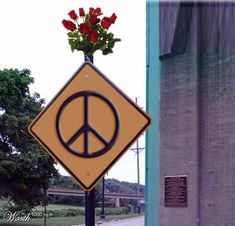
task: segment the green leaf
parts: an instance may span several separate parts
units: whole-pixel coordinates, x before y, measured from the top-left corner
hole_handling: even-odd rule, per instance
[[[106,44],[102,46],[101,45],[100,50],[104,51],[102,50],[105,50],[107,48],[107,44]]]
[[[79,50],[77,51],[82,50],[83,50],[83,45],[81,45],[78,41],[76,44],[76,50]]]
[[[108,44],[108,48],[112,49],[114,47],[115,43],[114,39],[113,41],[112,39]]]
[[[100,26],[97,24],[96,24],[92,26],[92,28],[99,31]]]
[[[110,53],[113,53],[112,49],[108,48],[107,48],[101,52],[104,54],[102,55],[106,55]]]
[[[68,32],[67,34],[69,38],[72,38],[77,39],[81,36],[80,35],[78,31],[73,31],[75,32]]]
[[[67,34],[69,38],[73,38],[74,36],[73,32],[71,32],[67,33]]]
[[[108,39],[112,39],[114,36],[114,34],[112,33],[110,33],[106,36],[108,36]]]
[[[107,31],[101,27],[100,28],[100,33],[103,37],[104,36],[107,34]]]
[[[116,42],[118,42],[122,40],[118,38],[114,38],[116,39],[112,39]]]
[[[89,15],[88,13],[85,17],[85,22],[88,22],[89,20]]]
[[[72,39],[69,39],[69,43],[71,48],[72,53],[76,48],[76,41]]]

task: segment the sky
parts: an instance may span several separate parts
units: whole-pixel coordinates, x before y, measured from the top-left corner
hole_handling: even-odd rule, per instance
[[[27,68],[31,70],[31,74],[35,82],[30,87],[31,92],[38,92],[48,103],[81,65],[84,61],[83,52],[71,52],[70,47],[67,41],[66,29],[62,26],[61,21],[70,17],[66,14],[72,9],[77,10],[82,6],[87,12],[90,7],[101,7],[105,16],[111,16],[113,12],[117,15],[117,19],[114,25],[110,26],[110,31],[114,33],[115,37],[123,39],[113,49],[114,53],[104,56],[99,52],[96,52],[94,56],[94,65],[101,71],[123,91],[128,96],[133,100],[137,97],[139,106],[145,108],[145,87],[146,80],[145,45],[146,41],[145,36],[146,28],[145,24],[146,20],[145,4],[145,0],[136,1],[132,0],[44,0],[37,1],[26,0],[0,0],[0,26],[1,30],[0,41],[0,69],[9,68],[16,68],[20,69]],[[108,173],[107,178],[114,178],[124,181],[137,182],[137,174],[136,155],[132,150],[128,150],[126,154],[116,163]],[[140,182],[144,185],[145,163],[145,151],[140,152]],[[139,138],[140,147],[144,147],[144,135]],[[67,172],[60,166],[56,166],[63,175],[68,175]]]

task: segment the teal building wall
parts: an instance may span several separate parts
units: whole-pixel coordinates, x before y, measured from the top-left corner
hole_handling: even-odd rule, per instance
[[[152,119],[152,123],[146,134],[146,172],[145,205],[145,226],[158,226],[158,189],[159,159],[158,161],[159,151],[159,103],[160,99],[159,92],[160,94],[159,79],[159,22],[158,18],[159,12],[159,6],[158,1],[147,1],[146,14],[146,41],[147,39],[146,48],[147,54],[146,58],[147,88],[146,98],[147,96],[146,105],[147,112],[148,112]]]

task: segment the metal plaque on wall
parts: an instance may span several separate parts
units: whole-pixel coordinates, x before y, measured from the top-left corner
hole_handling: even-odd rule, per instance
[[[166,176],[165,179],[164,184],[165,182],[165,200],[164,198],[165,207],[186,207],[188,206],[187,187],[187,176]]]

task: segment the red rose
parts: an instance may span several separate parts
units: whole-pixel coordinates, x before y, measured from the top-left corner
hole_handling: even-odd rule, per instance
[[[90,28],[88,24],[89,23],[81,23],[80,26],[80,32],[83,34],[88,34],[90,32]]]
[[[76,25],[71,21],[67,20],[63,20],[62,23],[65,28],[71,31],[77,30],[76,29]]]
[[[94,11],[94,13],[98,14],[96,15],[101,15],[102,13],[101,12],[101,8],[97,7]]]
[[[94,14],[95,13],[95,9],[91,7],[89,9],[89,14],[90,16]]]
[[[82,18],[83,17],[85,16],[85,12],[83,8],[79,8],[79,14]]]
[[[67,14],[69,15],[71,19],[76,20],[78,17],[74,10],[72,10]]]
[[[113,23],[114,24],[116,20],[117,17],[115,13],[114,12],[110,18],[111,23]]]
[[[100,19],[98,18],[96,17],[98,16],[92,15],[90,17],[90,22],[92,25],[96,24],[100,22]]]
[[[101,25],[104,29],[108,29],[110,27],[111,23],[111,22],[110,18],[106,17],[104,17],[101,22]]]
[[[91,30],[88,35],[89,40],[94,43],[96,43],[97,42],[99,37],[99,33],[95,30]]]

